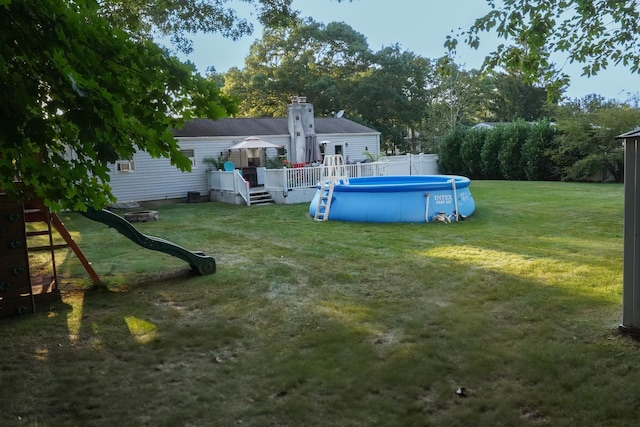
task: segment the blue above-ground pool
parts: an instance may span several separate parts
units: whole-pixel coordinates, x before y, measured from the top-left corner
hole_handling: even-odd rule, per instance
[[[382,176],[350,178],[348,183],[335,183],[327,219],[341,221],[368,222],[401,222],[416,223],[433,221],[434,217],[442,213],[455,222],[456,209],[459,216],[468,217],[475,211],[475,204],[469,189],[470,179],[462,176],[446,175],[415,175],[411,176]],[[309,214],[314,218],[322,190],[321,185],[317,185],[318,189],[309,207]]]

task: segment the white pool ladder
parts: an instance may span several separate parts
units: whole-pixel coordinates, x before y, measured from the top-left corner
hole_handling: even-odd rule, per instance
[[[323,162],[322,177],[320,183],[320,193],[317,204],[314,219],[318,221],[323,221],[328,219],[333,196],[334,186],[338,183],[348,184],[348,178],[342,155],[325,155]]]

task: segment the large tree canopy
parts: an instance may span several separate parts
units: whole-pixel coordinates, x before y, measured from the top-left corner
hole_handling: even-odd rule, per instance
[[[234,68],[224,75],[224,93],[241,98],[240,113],[249,116],[283,116],[286,112],[285,102],[290,96],[303,95],[313,103],[317,114],[328,116],[343,109],[349,118],[373,127],[381,132],[384,143],[405,150],[409,148],[408,131],[416,131],[433,96],[429,89],[435,70],[431,61],[401,49],[399,45],[387,47],[375,53],[370,51],[365,37],[346,24],[340,22],[318,23],[308,19],[287,27],[266,29],[262,37],[253,44],[243,70]]]
[[[489,119],[496,122],[511,122],[521,119],[528,121],[535,121],[544,117],[547,109],[547,93],[544,88],[538,87],[524,82],[521,76],[516,73],[502,73],[494,71],[485,77],[488,81],[487,90],[483,95],[484,101],[490,114]]]
[[[182,121],[194,115],[213,118],[235,112],[234,102],[219,93],[217,87],[196,74],[192,66],[183,64],[149,41],[134,40],[126,33],[115,28],[100,14],[96,2],[89,0],[44,0],[36,2],[16,0],[0,0],[0,152],[0,187],[16,198],[24,197],[23,192],[32,192],[54,208],[84,209],[88,206],[100,207],[112,199],[108,183],[109,164],[121,158],[129,158],[136,149],[148,151],[152,156],[166,156],[181,170],[188,170],[191,164],[181,154],[170,129],[181,125]],[[24,189],[17,182],[23,182]]]
[[[404,152],[415,149],[416,132],[434,98],[434,92],[429,90],[435,69],[431,61],[408,51],[402,51],[399,45],[384,48],[372,55],[369,69],[362,75],[352,93],[355,106],[364,123],[380,131],[385,148],[391,151],[397,148]]]
[[[490,68],[501,65],[510,70],[522,70],[530,81],[542,81],[553,89],[566,83],[566,75],[559,79],[552,63],[555,56],[583,64],[583,74],[590,76],[611,65],[621,64],[628,67],[634,73],[640,73],[640,3],[636,0],[547,0],[542,2],[538,0],[505,0],[500,2],[487,0],[492,9],[488,14],[476,20],[472,26],[455,37],[448,37],[445,44],[451,51],[455,51],[460,36],[469,46],[477,48],[480,43],[480,33],[494,31],[508,42],[499,46],[486,58],[485,65]]]
[[[352,107],[349,95],[359,74],[368,68],[370,52],[365,37],[344,23],[331,22],[326,25],[309,20],[287,27],[265,29],[262,38],[253,43],[242,70],[235,68],[226,73],[224,91],[241,99],[240,113],[247,116],[283,116],[286,112],[286,101],[290,96],[303,95],[313,102],[317,113],[324,114]]]
[[[147,39],[154,36],[167,36],[178,50],[188,53],[193,49],[190,36],[196,33],[219,33],[234,40],[253,32],[253,24],[247,19],[239,15],[235,9],[238,4],[235,0],[100,0],[100,14],[105,17],[117,27],[140,39]],[[241,0],[249,7],[253,7],[257,12],[258,21],[268,27],[277,27],[289,22],[297,15],[291,8],[291,0]]]

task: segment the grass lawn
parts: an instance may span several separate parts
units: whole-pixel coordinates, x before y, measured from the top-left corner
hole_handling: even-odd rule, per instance
[[[471,218],[456,224],[368,224],[313,221],[307,214],[308,205],[251,207],[211,203],[167,205],[159,208],[160,221],[136,225],[139,230],[215,257],[219,272],[208,276],[193,276],[184,261],[139,247],[110,228],[72,213],[61,216],[107,286],[94,287],[70,250],[57,252],[64,299],[49,312],[0,321],[0,426],[455,426],[537,425],[568,426],[636,425],[640,408],[639,343],[616,332],[621,319],[623,186],[619,185],[527,182],[473,181],[471,187],[477,210]],[[463,386],[467,397],[455,394]]]

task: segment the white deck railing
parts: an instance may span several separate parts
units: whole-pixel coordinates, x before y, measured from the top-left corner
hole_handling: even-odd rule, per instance
[[[212,189],[231,192],[235,194],[239,194],[245,201],[247,205],[250,205],[250,189],[249,184],[242,176],[239,170],[232,171],[209,171],[209,187]]]
[[[437,156],[420,154],[387,157],[380,161],[367,163],[346,164],[345,168],[348,178],[367,176],[437,174]],[[265,190],[278,191],[315,187],[322,178],[323,174],[323,166],[311,166],[307,167],[273,169],[265,169],[263,186]],[[241,195],[248,205],[250,198],[249,184],[243,179],[238,169],[233,172],[213,171],[209,172],[209,185],[211,190],[217,190],[233,192]]]
[[[321,180],[323,176],[323,166],[309,166],[307,167],[272,169],[265,170],[265,178],[264,187],[268,190],[279,190],[315,187]],[[365,176],[380,176],[385,174],[387,163],[383,161],[379,162],[350,164],[344,166],[347,176],[351,178]]]

